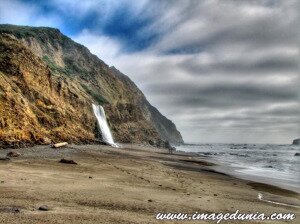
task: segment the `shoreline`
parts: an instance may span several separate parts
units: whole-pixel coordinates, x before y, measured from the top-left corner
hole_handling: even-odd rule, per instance
[[[251,174],[238,171],[244,169],[241,167],[231,167],[226,164],[219,161],[217,161],[213,159],[202,157],[200,155],[200,158],[213,163],[215,164],[214,169],[217,172],[221,172],[221,171],[225,174],[239,179],[255,183],[258,183],[275,187],[275,188],[279,188],[283,190],[295,192],[295,193],[300,194],[300,186],[296,187],[296,186],[289,185],[285,185],[281,183],[275,182],[280,180],[281,179],[267,178],[262,176],[258,176]]]
[[[238,151],[232,151],[232,149],[239,149],[237,148],[232,148],[231,144],[223,144],[222,150],[218,149],[214,149],[209,153],[201,145],[194,144],[194,146],[200,146],[199,151],[193,148],[188,148],[180,147],[180,151],[189,153],[189,149],[199,157],[199,158],[216,164],[215,169],[217,171],[222,172],[240,179],[272,185],[281,188],[299,193],[300,193],[300,182],[294,177],[297,177],[298,173],[291,174],[282,172],[277,169],[272,169],[277,167],[269,164],[274,161],[268,160],[267,159],[263,166],[256,166],[255,164],[249,163],[249,160],[243,158],[239,159],[239,157],[233,158],[229,158],[225,156],[230,155],[238,155],[243,152],[242,150]],[[242,144],[242,146],[249,145],[251,150],[258,150],[255,144]],[[240,155],[246,157],[251,157],[252,160],[254,160],[252,156],[249,156],[250,152],[246,152],[246,155]],[[272,156],[276,155],[275,161],[277,157],[277,153],[282,153],[276,149]],[[293,149],[290,153],[294,154],[298,150]],[[208,145],[207,148],[212,146]]]
[[[284,195],[291,196],[300,195],[300,189],[289,188],[288,186],[278,186],[277,184],[270,181],[265,181],[261,180],[257,177],[253,176],[253,178],[250,177],[250,175],[237,175],[237,171],[231,167],[225,165],[218,161],[211,159],[207,157],[202,157],[198,155],[192,155],[194,153],[179,151],[189,157],[195,157],[191,160],[179,160],[182,162],[198,164],[206,166],[207,167],[200,167],[190,166],[182,164],[174,165],[168,165],[170,166],[179,169],[191,171],[201,172],[207,172],[216,174],[226,176],[237,179],[240,181],[244,181],[248,183],[248,185],[259,191],[263,191],[269,193],[278,194],[282,193]]]
[[[8,161],[0,161],[0,220],[5,220],[6,223],[42,223],[57,223],[67,220],[76,223],[120,223],[161,223],[154,218],[158,212],[215,212],[240,210],[248,213],[258,211],[270,214],[275,211],[292,212],[299,216],[300,210],[296,207],[272,204],[258,199],[258,194],[261,193],[266,201],[273,201],[283,204],[300,206],[300,197],[298,193],[282,189],[274,186],[236,178],[223,172],[214,170],[215,164],[203,158],[196,157],[193,153],[177,152],[169,155],[167,150],[140,145],[122,144],[123,148],[113,148],[109,146],[97,145],[70,145],[65,148],[52,149],[48,146],[37,146],[20,149],[0,149],[0,157],[4,157],[10,150],[18,151],[21,155]],[[58,163],[61,158],[74,160],[78,165]],[[50,206],[50,211],[42,212],[37,209],[42,205]],[[11,212],[13,208],[19,208],[18,214]],[[284,223],[283,219],[277,223]]]

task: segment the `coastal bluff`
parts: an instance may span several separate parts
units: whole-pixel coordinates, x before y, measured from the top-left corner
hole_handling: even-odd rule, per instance
[[[291,144],[296,145],[300,145],[300,138],[293,140],[293,143]]]
[[[137,143],[150,144],[156,146],[164,146],[166,141],[175,144],[183,143],[182,137],[175,124],[164,116],[154,107],[149,103],[143,93],[130,79],[115,68],[109,66],[82,45],[77,43],[54,28],[7,25],[0,25],[0,147],[18,147],[37,144],[48,144],[49,142],[92,143],[102,137],[97,128],[97,121],[93,113],[92,104],[101,105],[105,110],[109,126],[116,142],[125,143]]]

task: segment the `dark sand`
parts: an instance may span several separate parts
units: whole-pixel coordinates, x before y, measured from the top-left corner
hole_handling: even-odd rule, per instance
[[[274,212],[295,213],[297,218],[292,223],[299,223],[300,208],[272,204],[258,199],[258,193],[262,193],[265,199],[298,206],[300,202],[299,194],[270,185],[246,181],[235,178],[214,170],[214,164],[195,157],[191,154],[181,153],[170,155],[164,150],[134,145],[126,145],[124,149],[119,149],[97,145],[86,145],[78,146],[72,145],[66,148],[53,149],[48,146],[39,146],[15,150],[23,155],[9,160],[0,160],[0,223],[105,223],[175,223],[168,221],[163,222],[155,220],[155,215],[159,212],[179,212],[183,213],[206,212],[234,212],[238,209],[242,212],[263,212],[268,215]],[[62,158],[74,160],[79,165],[59,163]],[[212,221],[178,221],[178,223],[217,223]],[[272,221],[250,222],[237,221],[233,223],[273,223]],[[48,211],[41,211],[37,209],[43,205],[47,205],[51,209]],[[4,157],[11,150],[0,150],[0,157]],[[274,223],[287,223],[283,220]],[[220,223],[232,223],[223,221]]]

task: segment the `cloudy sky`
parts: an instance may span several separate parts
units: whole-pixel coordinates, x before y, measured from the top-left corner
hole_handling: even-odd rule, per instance
[[[65,34],[86,46],[108,64],[113,65],[133,79],[145,94],[149,101],[176,124],[186,142],[229,142],[262,143],[290,143],[292,139],[300,136],[299,49],[299,21],[297,13],[300,9],[298,0],[132,0],[53,0],[46,1],[29,0],[0,0],[0,23],[7,23],[37,26],[49,26],[58,28]]]

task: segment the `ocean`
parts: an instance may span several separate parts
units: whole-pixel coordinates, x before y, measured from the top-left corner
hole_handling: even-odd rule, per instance
[[[280,187],[300,192],[300,156],[295,156],[295,153],[300,153],[300,145],[285,145],[263,144],[184,144],[176,147],[178,151],[193,152],[202,157],[206,157],[207,160],[214,162],[221,166],[216,166],[216,170],[244,179],[270,184]]]

